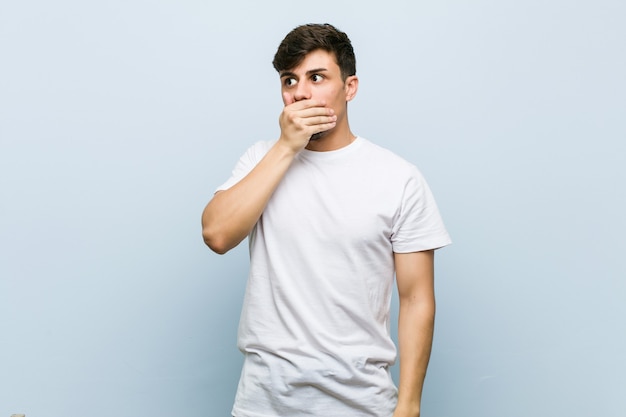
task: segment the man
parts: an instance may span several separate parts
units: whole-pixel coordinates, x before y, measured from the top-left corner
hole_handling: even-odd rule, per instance
[[[281,134],[277,141],[256,143],[241,158],[229,180],[220,187],[203,212],[203,239],[216,253],[225,253],[248,236],[250,245],[250,273],[240,322],[238,345],[245,359],[233,410],[234,417],[363,416],[388,417],[419,417],[421,394],[432,342],[435,306],[433,286],[433,251],[451,243],[429,188],[417,168],[396,155],[352,133],[348,122],[347,103],[355,97],[358,87],[353,49],[347,35],[330,25],[301,25],[288,34],[279,47],[273,62],[279,74],[284,107],[279,119]],[[397,390],[388,372],[397,357],[389,332],[389,308],[395,271],[400,301],[399,323],[400,379]]]

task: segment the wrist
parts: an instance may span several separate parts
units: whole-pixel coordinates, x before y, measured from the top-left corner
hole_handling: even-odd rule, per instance
[[[295,145],[293,142],[281,135],[275,145],[281,156],[291,157],[292,158],[300,152],[306,145],[306,143],[303,145]]]
[[[399,402],[396,407],[393,417],[420,417],[420,403],[403,403]]]

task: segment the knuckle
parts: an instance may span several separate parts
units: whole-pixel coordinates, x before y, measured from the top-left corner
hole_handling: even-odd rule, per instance
[[[296,123],[298,118],[297,115],[292,112],[288,112],[286,115],[288,121],[289,121],[292,123]]]

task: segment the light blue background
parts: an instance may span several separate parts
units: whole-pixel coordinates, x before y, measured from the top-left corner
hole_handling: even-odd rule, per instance
[[[27,0],[1,2],[0,15],[0,417],[20,412],[30,417],[228,416],[242,360],[236,348],[236,330],[247,270],[246,244],[221,257],[204,248],[200,233],[200,214],[215,187],[226,179],[239,156],[254,141],[278,137],[279,83],[270,63],[279,41],[292,27],[305,22],[332,22],[349,34],[356,49],[360,91],[350,106],[352,130],[393,150],[419,166],[428,179],[455,243],[437,254],[438,320],[432,358],[424,394],[423,417],[626,416],[626,263],[624,253],[626,191],[626,3],[620,0],[576,1],[405,1],[229,2],[117,0],[92,2]]]

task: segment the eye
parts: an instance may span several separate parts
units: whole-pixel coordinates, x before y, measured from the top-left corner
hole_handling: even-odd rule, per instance
[[[320,82],[325,78],[322,75],[318,74],[314,74],[313,76],[312,74],[311,80],[316,83],[319,82]]]
[[[297,81],[295,78],[291,77],[287,77],[283,82],[286,87],[290,87],[294,86],[297,82]]]

